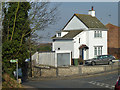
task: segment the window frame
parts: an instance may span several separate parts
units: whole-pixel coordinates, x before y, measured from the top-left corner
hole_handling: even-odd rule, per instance
[[[61,37],[61,33],[58,33],[58,37]]]
[[[94,33],[94,38],[102,38],[102,31],[100,30],[95,30]]]
[[[102,55],[102,52],[103,46],[94,46],[94,56]]]

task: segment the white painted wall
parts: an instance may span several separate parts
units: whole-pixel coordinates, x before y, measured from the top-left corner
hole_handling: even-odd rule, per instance
[[[103,46],[102,49],[102,53],[103,55],[107,54],[107,31],[102,31],[102,38],[95,38],[94,35],[94,30],[86,30],[84,31],[83,31],[75,37],[73,39],[75,40],[71,41],[65,40],[64,41],[60,40],[62,41],[57,41],[53,42],[53,51],[58,50],[56,49],[60,48],[60,50],[68,50],[72,51],[72,58],[77,59],[78,59],[80,54],[79,49],[79,47],[83,44],[87,45],[89,47],[90,48],[85,51],[84,52],[84,60],[85,60],[89,59],[94,58],[94,46]],[[80,39],[80,44],[79,41],[79,37]]]
[[[94,38],[94,30],[92,30],[86,33],[90,34],[86,37],[89,38],[89,45],[88,43],[89,49],[89,59],[92,58],[94,58],[94,46],[103,46],[102,51],[102,55],[107,54],[107,31],[102,31],[102,38]]]
[[[33,58],[31,59],[36,61],[37,64],[38,62],[38,58],[39,60],[38,54],[40,53],[36,52],[37,53],[33,54],[31,58]]]
[[[72,58],[78,59],[80,54],[79,49],[79,48],[82,44],[86,44],[86,31],[83,31],[80,33],[75,37],[74,38],[74,57]],[[79,37],[80,39],[80,44],[79,41]]]
[[[40,64],[45,65],[56,66],[55,62],[56,62],[55,56],[55,52],[41,52],[40,54],[39,52],[38,64],[37,62],[38,66]]]
[[[61,31],[62,32],[57,32],[56,35],[56,37],[62,37],[68,33],[69,32],[65,32]],[[58,36],[58,33],[61,33],[61,36]]]
[[[95,11],[94,10],[90,10],[88,13],[88,15],[92,15],[90,16],[95,17]]]
[[[68,33],[69,32],[61,32],[61,37],[62,37]]]
[[[74,46],[73,40],[57,40],[53,42],[52,45],[52,51],[54,51],[58,50],[59,47],[61,49],[59,51],[63,50],[67,50],[72,51],[72,57],[74,57],[74,53],[73,55],[74,51],[74,48],[73,50]]]
[[[88,30],[88,29],[75,15],[64,29],[65,30],[80,30],[81,29]]]

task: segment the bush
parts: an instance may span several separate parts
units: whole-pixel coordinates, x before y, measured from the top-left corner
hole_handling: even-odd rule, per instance
[[[2,82],[3,80],[2,84],[2,88],[22,88],[22,85],[18,83],[17,82],[15,79],[11,78],[9,74],[5,73],[6,74],[3,74],[2,80],[3,78]]]

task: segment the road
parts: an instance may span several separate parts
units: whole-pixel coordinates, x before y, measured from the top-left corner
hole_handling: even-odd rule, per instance
[[[37,88],[108,88],[112,90],[113,89],[116,82],[118,76],[118,72],[116,71],[115,71],[111,73],[100,74],[94,75],[83,77],[76,78],[72,79],[60,80],[47,80],[37,81],[39,80],[35,81],[30,81],[23,83],[23,85],[32,87]]]

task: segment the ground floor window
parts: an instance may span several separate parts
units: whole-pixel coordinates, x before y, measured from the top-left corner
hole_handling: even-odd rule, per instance
[[[94,46],[94,56],[101,55],[102,55],[102,47],[104,46]]]

